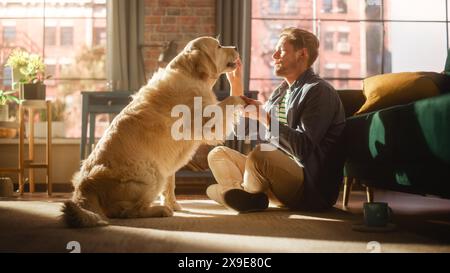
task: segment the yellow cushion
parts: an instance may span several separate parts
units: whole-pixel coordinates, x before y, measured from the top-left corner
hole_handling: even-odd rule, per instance
[[[440,93],[439,89],[430,77],[428,72],[424,73],[420,72],[404,72],[400,73],[383,74],[367,78],[363,81],[363,91],[367,101],[362,106],[355,115],[375,111],[388,107],[401,104],[406,104],[421,99],[434,96]]]

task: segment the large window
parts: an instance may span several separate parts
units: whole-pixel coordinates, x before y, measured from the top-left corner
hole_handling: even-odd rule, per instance
[[[430,71],[441,72],[444,68],[447,53],[449,32],[448,27],[448,0],[423,1],[419,0],[304,0],[292,1],[282,0],[274,1],[252,0],[252,44],[250,76],[250,89],[260,91],[260,99],[266,100],[275,87],[282,81],[273,74],[271,57],[280,32],[283,28],[292,26],[306,29],[316,34],[321,44],[319,57],[313,66],[315,71],[337,88],[345,88],[356,89],[361,88],[361,80],[369,76],[384,73],[410,71]]]
[[[58,118],[65,120],[66,137],[80,137],[81,119],[81,98],[80,91],[104,90],[106,86],[105,58],[106,54],[106,0],[62,0],[58,1],[50,0],[31,0],[27,1],[11,0],[2,0],[0,4],[0,30],[1,35],[0,60],[0,88],[11,88],[11,73],[4,65],[11,51],[15,48],[21,48],[29,52],[39,54],[43,57],[46,64],[46,73],[52,75],[52,78],[46,81],[47,89],[47,97],[60,102],[65,106],[64,114]],[[104,129],[99,126],[98,130]]]

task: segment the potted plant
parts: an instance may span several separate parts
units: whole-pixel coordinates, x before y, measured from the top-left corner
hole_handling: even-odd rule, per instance
[[[12,51],[7,60],[5,67],[9,67],[11,69],[12,81],[12,89],[16,91],[19,87],[18,85],[23,76],[22,75],[20,71],[23,68],[27,66],[28,62],[29,56],[28,52],[24,51],[19,48],[17,48]]]
[[[20,91],[19,98],[25,100],[45,100],[46,96],[46,88],[44,84],[44,80],[50,78],[50,76],[45,77],[45,65],[41,56],[34,54],[29,54],[18,49],[15,49],[9,57],[6,66],[12,67],[13,73],[13,87],[16,87],[18,82]],[[17,69],[21,73],[17,74]]]
[[[14,91],[8,91],[0,90],[0,121],[8,121],[9,119],[9,107],[8,103],[11,102],[20,103],[19,99],[12,94],[17,93]]]

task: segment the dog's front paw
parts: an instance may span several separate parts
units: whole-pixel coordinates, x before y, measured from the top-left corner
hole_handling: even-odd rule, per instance
[[[177,211],[181,211],[182,209],[181,205],[177,202],[175,201],[176,202],[172,203],[170,207],[173,209],[171,210]]]
[[[166,206],[162,206],[161,209],[161,217],[169,217],[173,216],[173,211],[170,207]]]
[[[173,216],[173,211],[170,207],[166,206],[154,206],[152,207],[151,208],[153,213],[152,217],[169,217]]]
[[[164,206],[161,212],[161,217],[169,217],[173,216],[173,210],[170,208],[166,206]]]
[[[176,201],[174,201],[172,202],[164,203],[164,205],[170,208],[174,211],[181,211],[182,209],[181,205]]]

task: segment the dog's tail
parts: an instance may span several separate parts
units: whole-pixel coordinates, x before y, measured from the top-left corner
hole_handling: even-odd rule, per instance
[[[83,208],[77,203],[73,201],[66,201],[63,206],[62,210],[63,214],[62,218],[68,227],[75,228],[91,227],[102,226],[108,225],[108,222],[98,213]]]

